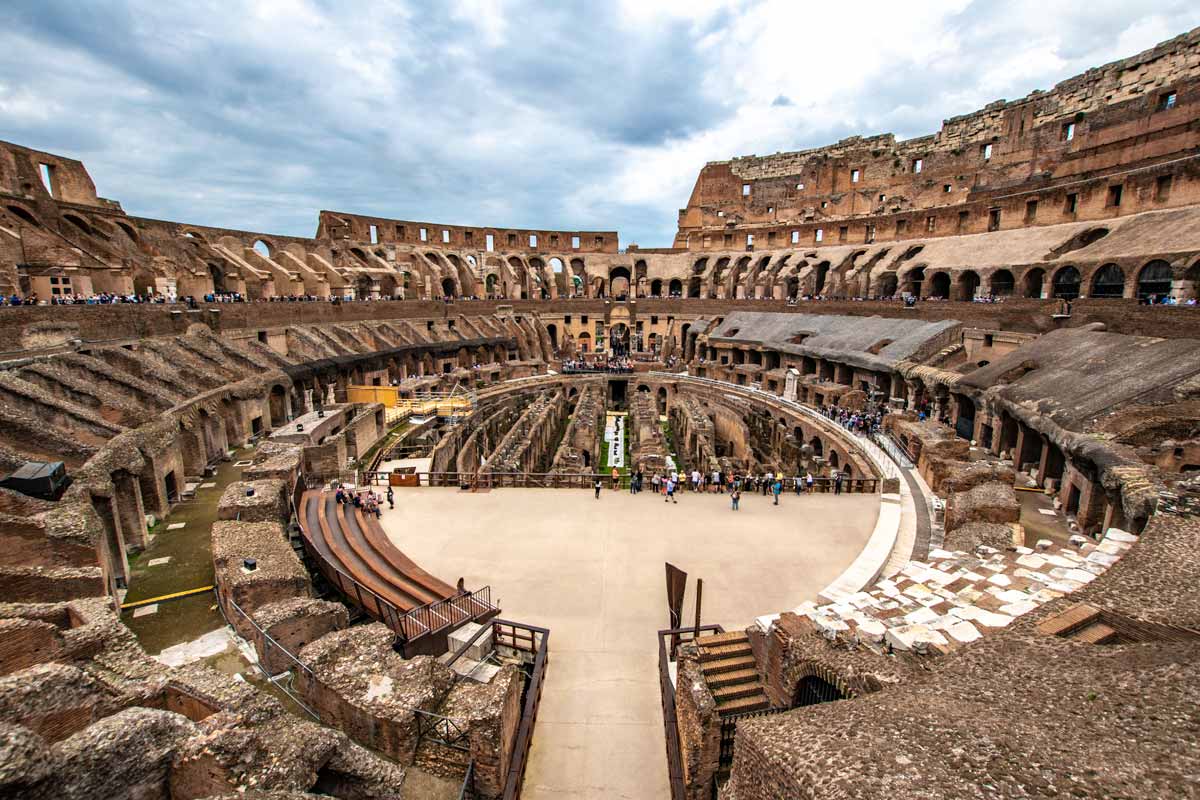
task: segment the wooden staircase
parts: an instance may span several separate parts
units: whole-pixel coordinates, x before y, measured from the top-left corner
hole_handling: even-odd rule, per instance
[[[756,664],[747,634],[742,630],[701,637],[696,640],[702,672],[708,687],[716,702],[718,714],[722,717],[767,709],[769,704],[760,680]]]

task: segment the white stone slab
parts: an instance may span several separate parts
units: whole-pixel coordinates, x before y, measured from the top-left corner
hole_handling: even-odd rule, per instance
[[[233,462],[233,466],[238,467],[244,467],[252,465],[252,460],[241,460]]]
[[[1108,567],[1116,563],[1120,557],[1096,550],[1088,554],[1086,561],[1095,564],[1099,564]]]
[[[988,583],[993,584],[997,586],[1004,587],[1011,585],[1012,582],[1010,577],[1002,573],[998,573],[992,575],[986,579]]]
[[[1105,540],[1122,542],[1131,544],[1138,541],[1138,536],[1118,528],[1109,528],[1105,535]]]
[[[1131,547],[1129,544],[1122,542],[1105,540],[1097,546],[1097,551],[1109,555],[1120,556]]]
[[[1051,509],[1038,509],[1038,513],[1049,516],[1057,516],[1057,512]]]
[[[184,528],[187,524],[184,522],[178,522],[174,523],[169,523],[167,526],[167,530],[178,530]]]
[[[214,488],[217,484],[214,482],[206,482],[200,484],[199,487],[201,489],[205,489]]]
[[[1032,570],[1037,570],[1042,568],[1046,564],[1045,559],[1038,555],[1032,554],[1018,556],[1015,563]]]
[[[158,603],[153,603],[155,604],[144,605],[133,610],[133,617],[137,618],[154,614],[158,612]]]
[[[148,566],[153,567],[167,564],[171,561],[171,557],[163,557],[151,559],[146,562]]]
[[[944,628],[947,635],[954,640],[961,643],[968,643],[979,639],[982,635],[976,627],[968,621],[964,620],[957,620],[947,624]]]
[[[1022,600],[1022,601],[1010,603],[1000,607],[1000,612],[1015,617],[1025,614],[1039,607],[1040,604],[1031,600]]]

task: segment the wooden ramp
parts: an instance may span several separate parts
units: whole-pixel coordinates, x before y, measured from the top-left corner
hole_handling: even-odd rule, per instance
[[[304,493],[300,513],[300,526],[307,548],[328,581],[369,615],[391,627],[407,644],[435,634],[441,638],[462,624],[494,617],[500,610],[490,602],[490,586],[474,592],[461,592],[418,566],[390,541],[375,518],[350,504],[338,504],[334,492],[311,490]]]

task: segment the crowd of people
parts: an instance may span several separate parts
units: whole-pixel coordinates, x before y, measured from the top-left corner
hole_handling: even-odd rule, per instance
[[[563,373],[595,372],[606,372],[629,373],[633,372],[633,364],[629,357],[621,356],[598,356],[592,359],[582,357],[564,359],[562,363]]]
[[[830,405],[823,405],[817,410],[823,415],[849,431],[863,435],[875,434],[881,430],[884,416],[889,412],[886,406],[880,406],[877,410],[869,411],[854,411]]]
[[[816,492],[816,486],[828,484],[828,491],[840,496],[848,478],[844,472],[835,471],[829,479],[815,478],[810,470],[791,476],[769,471],[761,475],[730,473],[718,470],[705,474],[696,469],[689,473],[685,471],[655,472],[647,478],[645,472],[640,469],[628,475],[629,492],[634,495],[647,491],[656,496],[662,496],[664,502],[678,503],[678,496],[686,491],[696,494],[729,494],[732,510],[738,510],[743,493],[757,494],[773,498],[773,505],[779,505],[780,496],[786,492],[800,496]],[[613,468],[611,476],[611,490],[619,490],[623,481],[619,470]],[[600,499],[604,485],[603,479],[597,475],[593,486],[595,499]]]

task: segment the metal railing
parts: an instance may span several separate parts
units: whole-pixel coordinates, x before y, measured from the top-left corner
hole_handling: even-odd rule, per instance
[[[522,707],[522,713],[504,786],[503,800],[518,800],[522,789],[534,729],[540,705],[548,658],[549,629],[502,619],[493,619],[492,624],[497,644],[532,654],[533,664],[526,683]]]
[[[232,597],[226,599],[230,606],[242,616],[256,631],[262,637],[264,642],[268,642],[299,668],[305,671],[309,678],[313,678],[313,671],[294,654],[280,644],[272,637],[240,607]],[[320,715],[302,700],[288,687],[279,682],[262,664],[261,660],[254,662],[255,666],[262,674],[267,681],[285,694],[315,720],[320,721]],[[236,629],[226,615],[224,605],[221,601],[220,595],[217,591],[217,605],[226,622]],[[266,652],[264,647],[264,658]]]
[[[417,724],[417,747],[419,748],[422,741],[427,740],[440,745],[464,752],[470,752],[469,739],[469,730],[463,727],[454,719],[414,707],[414,714]]]
[[[476,800],[475,784],[474,779],[475,763],[473,759],[468,764],[457,800]]]
[[[658,631],[660,691],[663,714],[670,794],[671,800],[685,800],[687,795],[684,774],[682,750],[678,732],[674,684],[671,678],[669,664],[675,661],[678,644],[693,640],[704,634],[717,634],[725,632],[723,626],[711,624],[698,627],[677,628]]]
[[[566,488],[591,489],[599,479],[604,489],[629,489],[631,474],[620,474],[614,483],[612,476],[599,473],[515,473],[416,472],[405,474],[416,477],[418,485],[424,487],[455,487],[473,490],[500,488]],[[842,478],[840,491],[848,493],[873,493],[878,490],[880,478]],[[835,491],[837,482],[834,478],[814,477],[812,491],[822,493]],[[362,474],[364,483],[371,485],[384,485],[390,472],[367,472]],[[793,492],[796,487],[796,478],[783,478],[784,492]],[[761,479],[755,478],[752,483],[743,481],[742,488],[743,493],[751,491],[750,486],[761,489]],[[680,480],[678,492],[694,492],[689,481]],[[641,491],[648,492],[654,491],[649,476],[645,475]],[[711,486],[701,486],[701,493],[709,493],[716,490]]]

